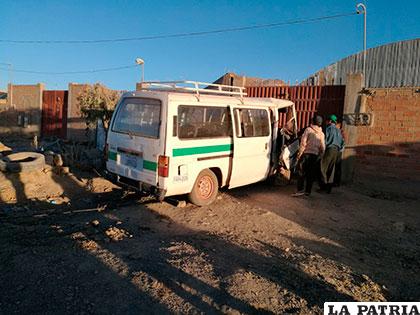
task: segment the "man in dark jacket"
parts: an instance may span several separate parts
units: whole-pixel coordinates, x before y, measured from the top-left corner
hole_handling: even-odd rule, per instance
[[[321,170],[324,187],[327,193],[331,193],[332,187],[334,180],[334,176],[336,164],[338,160],[340,151],[341,151],[344,145],[344,141],[340,129],[338,129],[336,125],[337,121],[337,117],[334,115],[330,115],[327,121],[327,125],[325,135],[325,140],[326,150],[324,155],[321,161]]]

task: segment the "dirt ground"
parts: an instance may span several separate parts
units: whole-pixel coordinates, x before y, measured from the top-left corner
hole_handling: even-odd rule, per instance
[[[59,175],[48,169],[43,171],[18,175],[0,174],[0,313],[86,314],[97,313],[156,313],[297,314],[321,314],[324,301],[420,301],[420,212],[419,199],[372,198],[367,194],[348,187],[337,188],[330,196],[313,193],[311,197],[292,198],[293,186],[277,187],[261,183],[221,193],[213,205],[200,208],[189,204],[185,207],[176,207],[166,202],[161,203],[126,192],[93,173]]]

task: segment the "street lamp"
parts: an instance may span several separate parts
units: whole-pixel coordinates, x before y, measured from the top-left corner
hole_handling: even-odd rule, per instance
[[[135,61],[137,65],[141,65],[142,71],[141,82],[144,82],[144,60],[140,58],[135,58],[137,59]]]
[[[364,83],[365,88],[366,86],[366,42],[366,30],[367,12],[366,5],[362,3],[360,3],[356,5],[357,10],[357,14],[363,14],[364,16],[364,28],[363,47],[363,67]]]

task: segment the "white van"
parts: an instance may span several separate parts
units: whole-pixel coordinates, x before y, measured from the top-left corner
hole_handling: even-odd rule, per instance
[[[272,155],[277,141],[279,113],[288,108],[292,115],[293,124],[296,125],[296,112],[292,101],[269,98],[246,98],[245,88],[189,81],[175,81],[173,82],[144,82],[140,90],[123,94],[112,117],[107,139],[107,170],[116,176],[118,182],[138,189],[156,194],[160,200],[168,196],[189,194],[189,199],[196,205],[207,205],[214,201],[220,187],[233,188],[265,180],[277,170],[276,160]]]

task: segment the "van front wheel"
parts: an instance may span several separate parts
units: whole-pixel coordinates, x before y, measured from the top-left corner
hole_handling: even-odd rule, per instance
[[[203,206],[211,204],[216,198],[218,193],[218,181],[216,176],[211,170],[207,169],[200,172],[195,182],[192,190],[189,195],[189,200],[194,204],[199,206]]]

